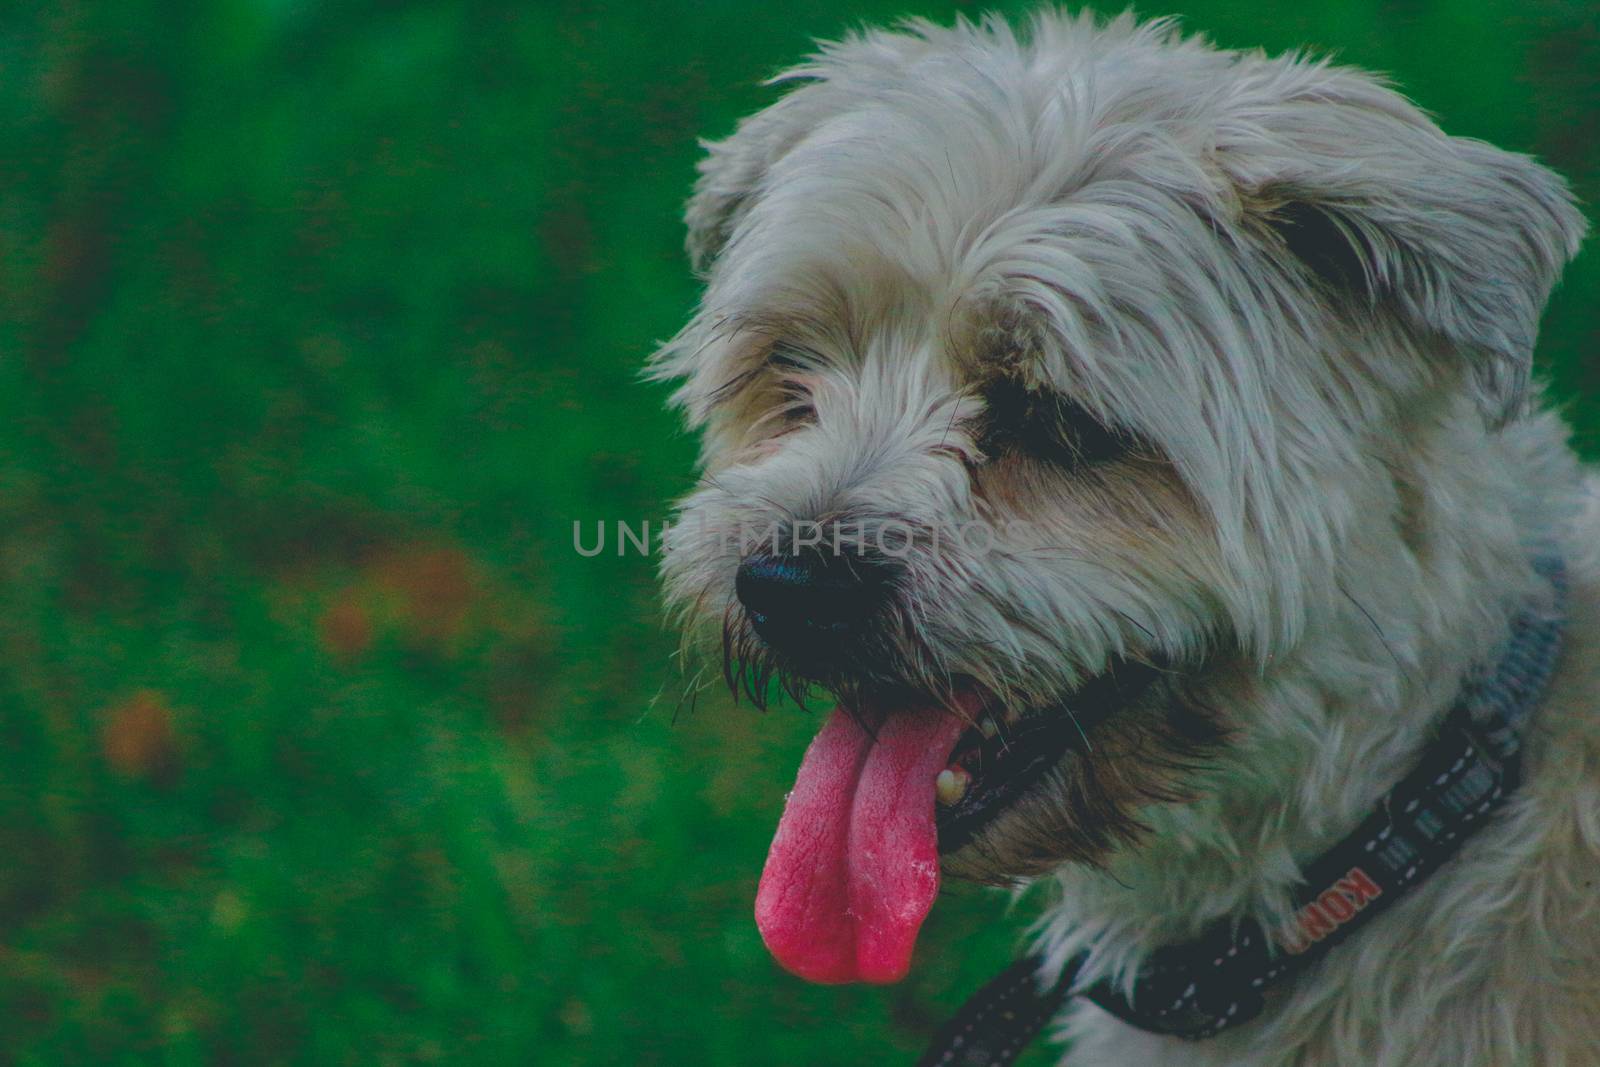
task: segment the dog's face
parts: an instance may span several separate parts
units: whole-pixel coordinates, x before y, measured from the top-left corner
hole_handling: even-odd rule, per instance
[[[704,438],[704,479],[683,504],[663,564],[670,598],[725,664],[730,683],[763,700],[769,684],[830,689],[845,709],[813,746],[767,870],[775,891],[811,897],[916,894],[860,858],[863,796],[893,789],[933,827],[890,832],[878,852],[923,861],[933,831],[944,870],[995,882],[1034,874],[1068,861],[1096,861],[1135,838],[1142,805],[1185,795],[1184,768],[1250,726],[1215,699],[1218,678],[1244,679],[1295,644],[1309,615],[1339,594],[1329,579],[1346,540],[1398,413],[1427,396],[1470,394],[1490,427],[1521,407],[1537,314],[1581,227],[1559,180],[1524,158],[1447,136],[1376,80],[1344,69],[1212,50],[1164,28],[1049,17],[1021,42],[1000,24],[870,35],[828,48],[785,80],[803,83],[711,150],[688,213],[691,251],[709,278],[701,310],[655,364]],[[793,904],[769,906],[765,930],[797,925],[816,938]],[[874,974],[785,961],[822,979]]]

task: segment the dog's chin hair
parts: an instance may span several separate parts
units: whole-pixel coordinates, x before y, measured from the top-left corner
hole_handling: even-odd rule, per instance
[[[927,650],[913,638],[894,640],[883,637],[874,642],[871,655],[857,656],[858,664],[832,668],[820,665],[803,667],[772,650],[753,629],[737,605],[729,605],[724,611],[720,633],[720,662],[723,681],[735,703],[746,702],[759,710],[766,710],[775,694],[786,696],[798,706],[806,707],[808,698],[817,693],[830,694],[843,708],[858,714],[871,697],[897,693],[903,700],[911,694],[923,695],[931,703],[948,704],[952,689],[948,676],[937,671]],[[896,626],[890,630],[911,633]]]
[[[1148,804],[1185,802],[1195,798],[1195,776],[1230,737],[1224,712],[1208,703],[1188,679],[1176,678],[1160,682],[1133,704],[1118,710],[1097,726],[1031,789],[960,849],[941,858],[944,872],[953,877],[995,886],[1015,886],[1071,863],[1100,867],[1119,848],[1136,843],[1150,830],[1138,814]]]

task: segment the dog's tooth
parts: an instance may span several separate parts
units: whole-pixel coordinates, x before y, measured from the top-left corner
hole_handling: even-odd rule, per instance
[[[971,776],[965,769],[958,766],[950,766],[941,771],[936,778],[935,786],[938,803],[944,806],[952,806],[961,800],[970,785]]]
[[[985,716],[980,722],[979,728],[984,737],[989,738],[995,737],[999,731],[998,725],[992,717]]]

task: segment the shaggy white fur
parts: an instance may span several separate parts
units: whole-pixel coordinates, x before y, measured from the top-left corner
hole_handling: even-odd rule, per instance
[[[980,553],[952,540],[911,553],[883,656],[904,680],[934,694],[967,677],[1018,708],[1046,707],[1119,656],[1191,667],[1184,698],[1221,712],[1228,740],[1184,779],[1185,800],[1141,804],[1141,832],[1086,865],[1063,853],[1038,935],[1053,966],[1088,948],[1091,976],[1125,979],[1145,953],[1232,914],[1281,922],[1301,863],[1344,835],[1409,767],[1473,666],[1491,656],[1515,613],[1539,592],[1531,557],[1554,545],[1573,570],[1572,626],[1556,687],[1534,718],[1527,781],[1509,807],[1453,861],[1236,1031],[1198,1045],[1144,1034],[1087,1005],[1062,1020],[1074,1064],[1574,1065],[1600,1063],[1600,500],[1529,381],[1538,314],[1585,228],[1561,180],[1529,159],[1446,134],[1374,76],[1304,58],[1219,51],[1169,25],[1048,13],[1019,35],[1001,21],[869,33],[837,43],[776,81],[796,88],[711,149],[688,214],[691,253],[709,280],[700,312],[656,359],[704,443],[705,476],[670,538],[664,575],[691,634],[731,626],[734,647],[751,647],[734,599],[731,529],[830,517],[934,531],[989,521],[1000,537]],[[985,384],[1000,375],[1064,398],[1140,443],[1131,458],[1087,471],[984,451]],[[983,876],[998,878],[1035,819],[1072,817],[1064,785],[993,828]]]

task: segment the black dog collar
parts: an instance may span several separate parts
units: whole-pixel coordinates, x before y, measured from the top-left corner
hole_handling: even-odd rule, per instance
[[[1535,561],[1557,593],[1554,608],[1520,615],[1496,668],[1471,679],[1416,767],[1384,797],[1355,831],[1307,866],[1290,928],[1269,933],[1253,920],[1221,920],[1194,942],[1157,949],[1137,973],[1131,996],[1103,981],[1083,988],[1076,981],[1086,957],[1072,959],[1055,985],[1040,989],[1038,956],[1021,959],[979,991],[939,1033],[917,1067],[1001,1067],[1012,1062],[1070,997],[1081,995],[1139,1029],[1189,1039],[1206,1038],[1250,1020],[1263,1011],[1265,989],[1301,971],[1390,906],[1452,856],[1518,786],[1523,727],[1554,673],[1564,625],[1565,568],[1558,558]]]

